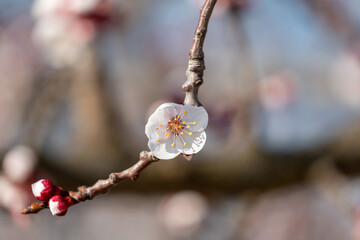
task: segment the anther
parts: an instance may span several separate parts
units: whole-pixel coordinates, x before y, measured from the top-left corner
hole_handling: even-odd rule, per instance
[[[188,145],[186,144],[188,143],[184,142],[184,146]]]
[[[192,132],[189,132],[190,137],[192,134]]]
[[[194,121],[193,123],[195,126],[196,122],[196,121]]]
[[[174,143],[172,143],[171,146],[174,147]]]

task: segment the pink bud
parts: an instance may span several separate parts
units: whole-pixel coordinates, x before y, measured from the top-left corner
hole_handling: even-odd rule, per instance
[[[56,190],[56,186],[49,180],[45,179],[42,179],[36,182],[31,185],[33,194],[34,194],[35,198],[41,201],[46,202],[55,194]]]
[[[69,206],[69,205],[65,198],[60,195],[54,195],[49,201],[49,208],[52,214],[52,215],[63,216],[65,215]]]

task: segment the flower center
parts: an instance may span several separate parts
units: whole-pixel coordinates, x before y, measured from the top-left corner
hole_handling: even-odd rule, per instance
[[[175,148],[175,137],[179,137],[185,147],[188,144],[186,143],[181,135],[184,135],[184,132],[191,136],[193,134],[190,130],[190,125],[196,125],[196,121],[192,122],[187,125],[185,121],[182,121],[181,116],[183,116],[188,113],[184,111],[181,115],[177,115],[168,121],[167,125],[164,125],[166,126],[166,130],[165,137],[169,136],[170,135],[174,136],[171,146]],[[158,130],[164,126],[160,124],[161,125],[155,129]],[[160,137],[157,141],[159,142],[161,141]]]
[[[177,116],[170,120],[169,121],[166,130],[169,133],[171,133],[177,136],[182,133],[182,128],[183,130],[186,126],[185,122],[182,122],[179,115],[177,115]]]

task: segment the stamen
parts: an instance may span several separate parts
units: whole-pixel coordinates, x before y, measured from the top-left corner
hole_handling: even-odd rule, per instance
[[[160,139],[156,140],[159,142],[160,142]]]
[[[192,134],[192,132],[187,133],[191,136]]]
[[[174,147],[174,143],[172,143],[171,146]]]
[[[190,127],[188,124],[187,128],[189,129]]]
[[[176,106],[174,106],[174,109],[176,109]]]
[[[180,138],[184,145],[185,147],[187,144],[184,140],[182,136],[180,134]]]
[[[195,126],[196,122],[196,121],[194,121],[193,123]]]
[[[156,130],[159,130],[159,128],[156,128]]]
[[[180,134],[183,135],[185,133],[181,132]]]
[[[183,124],[185,124],[185,121],[183,121]]]
[[[162,127],[162,125],[159,126]]]
[[[184,114],[188,113],[186,112],[185,110]]]

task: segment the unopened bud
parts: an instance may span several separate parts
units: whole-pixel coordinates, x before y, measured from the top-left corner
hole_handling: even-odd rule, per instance
[[[55,185],[49,180],[45,179],[42,179],[36,182],[31,185],[32,189],[32,191],[36,199],[41,201],[46,202],[54,195],[57,189]]]
[[[68,200],[67,202],[66,199],[60,195],[54,195],[49,201],[49,208],[52,214],[52,215],[63,216],[67,213],[67,210],[69,206]]]

